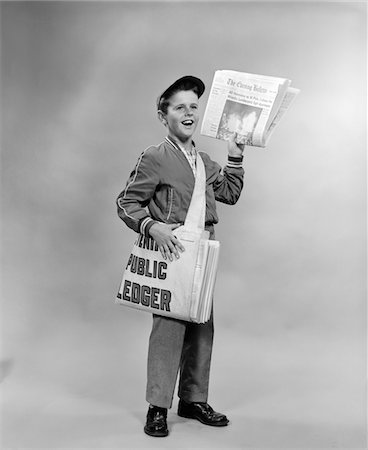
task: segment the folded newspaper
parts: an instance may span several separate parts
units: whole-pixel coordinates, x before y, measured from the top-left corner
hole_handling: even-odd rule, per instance
[[[282,117],[288,109],[300,90],[290,87],[291,81],[287,79],[226,70],[220,70],[215,73],[202,123],[201,134],[223,140],[228,140],[230,136],[236,133],[236,143],[265,148],[272,133]]]

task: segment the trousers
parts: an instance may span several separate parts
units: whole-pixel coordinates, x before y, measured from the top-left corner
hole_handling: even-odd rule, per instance
[[[179,371],[178,396],[186,402],[207,402],[211,359],[214,330],[212,313],[210,320],[204,324],[191,323],[161,316],[153,315],[153,324],[150,336],[148,354],[146,401],[153,405],[164,408],[171,408],[173,399],[175,386]]]
[[[146,398],[147,402],[155,406],[170,409],[172,404],[177,377],[180,371],[178,387],[178,397],[187,402],[207,402],[214,331],[213,316],[212,310],[210,320],[203,324],[198,324],[179,320],[153,314],[153,323],[149,341],[147,368],[147,377]],[[215,239],[215,233],[213,225],[205,228],[210,232],[210,239]]]

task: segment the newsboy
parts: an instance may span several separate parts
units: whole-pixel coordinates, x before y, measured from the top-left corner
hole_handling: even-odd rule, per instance
[[[117,198],[118,214],[128,227],[155,240],[163,257],[170,261],[179,257],[185,249],[172,231],[184,223],[191,199],[195,181],[198,152],[204,163],[206,175],[206,204],[205,227],[210,233],[210,238],[214,240],[214,226],[218,221],[216,200],[234,206],[242,192],[244,172],[242,165],[244,147],[236,144],[233,139],[227,143],[228,161],[223,169],[204,152],[197,150],[192,138],[199,121],[199,100],[205,89],[205,85],[198,77],[184,75],[173,83],[159,95],[156,106],[158,119],[166,129],[166,136],[160,144],[150,146],[141,153],[124,189]],[[208,403],[208,392],[214,327],[212,313],[210,320],[202,325],[153,314],[153,325],[149,340],[146,399],[149,404],[144,430],[149,436],[159,437],[168,436],[167,412],[172,406],[175,384],[179,373],[179,395],[178,416],[198,420],[205,425],[219,427],[227,426],[229,421],[226,415],[215,411]]]

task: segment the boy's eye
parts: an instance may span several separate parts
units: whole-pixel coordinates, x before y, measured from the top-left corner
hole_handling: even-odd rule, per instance
[[[176,110],[180,110],[181,111],[186,109],[187,108],[183,105],[179,105],[175,107]],[[194,104],[195,105],[191,105],[190,108],[194,110],[197,110],[198,109],[198,105]]]

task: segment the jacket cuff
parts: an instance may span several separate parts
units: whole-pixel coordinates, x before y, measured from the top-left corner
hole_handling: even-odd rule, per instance
[[[227,166],[230,167],[237,168],[242,168],[243,156],[236,157],[238,156],[232,156],[228,155],[228,159]]]
[[[139,230],[141,234],[146,236],[149,237],[149,231],[150,229],[156,221],[151,218],[148,216],[144,218],[139,222]]]

